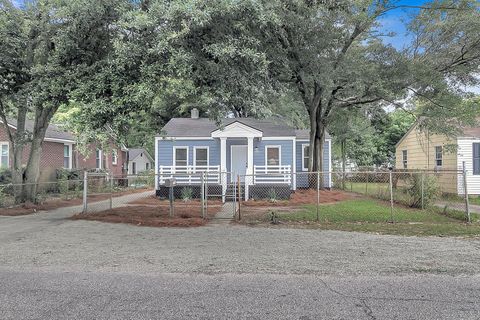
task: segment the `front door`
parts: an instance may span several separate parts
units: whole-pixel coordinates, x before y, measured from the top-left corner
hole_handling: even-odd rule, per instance
[[[235,182],[237,175],[240,175],[241,182],[244,182],[246,172],[247,168],[247,145],[231,145],[231,166],[232,178]]]

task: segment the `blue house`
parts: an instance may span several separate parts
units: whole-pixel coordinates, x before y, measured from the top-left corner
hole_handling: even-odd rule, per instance
[[[169,190],[164,186],[167,179],[175,178],[178,188],[190,187],[199,189],[202,179],[207,182],[209,188],[220,190],[224,196],[229,186],[240,181],[245,191],[245,198],[259,198],[258,193],[268,187],[278,190],[288,190],[288,194],[297,189],[308,187],[308,160],[309,134],[308,130],[297,130],[283,123],[272,120],[261,120],[250,118],[234,118],[224,119],[219,126],[212,120],[198,117],[198,111],[193,108],[191,118],[173,118],[164,127],[161,134],[155,137],[155,148],[156,188],[158,195],[165,196]],[[327,135],[324,147],[323,176],[323,187],[331,188],[331,138]]]

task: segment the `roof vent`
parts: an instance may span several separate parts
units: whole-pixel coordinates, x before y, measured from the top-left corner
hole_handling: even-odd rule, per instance
[[[197,108],[193,108],[191,111],[191,118],[194,119],[199,119],[199,112]]]

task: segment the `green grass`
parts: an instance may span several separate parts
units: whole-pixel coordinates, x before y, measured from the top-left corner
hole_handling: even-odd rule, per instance
[[[410,236],[415,235],[420,236],[424,235],[447,236],[480,236],[480,224],[476,223],[468,225],[463,221],[464,213],[457,211],[448,211],[447,215],[441,214],[442,210],[435,208],[428,210],[420,210],[397,206],[393,210],[393,224],[392,217],[388,203],[371,199],[348,200],[334,204],[320,206],[319,215],[319,224],[309,224],[309,227],[316,227],[322,229],[329,229],[350,231],[371,232],[385,234],[406,235]],[[299,222],[316,221],[317,214],[316,206],[306,205],[303,210],[292,212],[278,212],[281,221],[295,223]]]

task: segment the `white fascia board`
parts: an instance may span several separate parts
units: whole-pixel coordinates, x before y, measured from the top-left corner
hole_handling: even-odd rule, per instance
[[[73,140],[65,139],[49,138],[45,138],[44,141],[50,142],[54,142],[68,144],[75,144],[75,141]]]
[[[155,138],[159,140],[157,140],[155,141],[162,140],[172,141],[177,140],[212,140],[215,138],[209,137],[157,137]]]
[[[243,124],[239,122],[235,122],[226,126],[222,130],[218,129],[212,132],[211,137],[216,138],[226,137],[227,138],[258,138],[263,136],[263,132],[249,126]]]
[[[295,140],[297,139],[293,136],[286,136],[284,137],[263,137],[262,140],[265,141],[272,141],[289,140]]]

